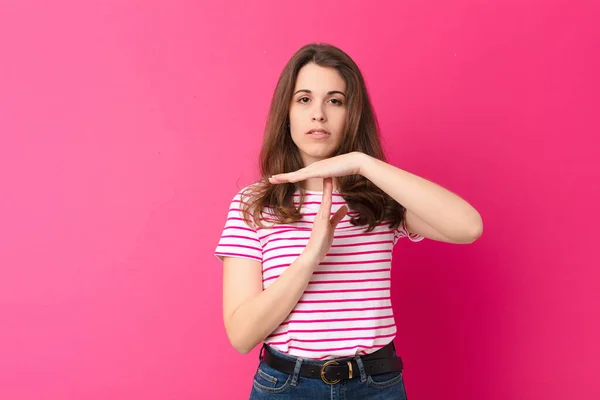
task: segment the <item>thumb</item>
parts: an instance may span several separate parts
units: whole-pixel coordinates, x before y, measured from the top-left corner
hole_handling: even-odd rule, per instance
[[[338,224],[346,215],[348,211],[348,209],[346,205],[344,205],[338,209],[331,219],[331,224],[334,229]]]

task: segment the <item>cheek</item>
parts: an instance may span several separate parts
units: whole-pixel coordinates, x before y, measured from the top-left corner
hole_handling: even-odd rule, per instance
[[[341,110],[340,112],[335,115],[336,124],[340,132],[341,133],[344,129],[346,122],[347,113],[346,110]]]
[[[293,104],[290,108],[289,113],[289,118],[292,123],[300,121],[302,117],[301,112],[301,110]]]

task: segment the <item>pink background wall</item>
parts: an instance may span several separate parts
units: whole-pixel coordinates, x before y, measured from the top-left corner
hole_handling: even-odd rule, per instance
[[[247,399],[257,362],[257,349],[247,356],[237,354],[227,341],[221,318],[221,266],[213,254],[233,193],[256,178],[256,162],[267,110],[278,73],[295,50],[309,41],[326,41],[344,48],[363,69],[379,118],[390,163],[438,182],[469,200],[484,216],[484,236],[472,246],[404,242],[395,249],[394,304],[399,330],[397,345],[406,365],[405,380],[409,399],[600,399],[600,280],[598,246],[599,200],[599,50],[598,5],[560,1],[306,1],[301,3],[261,2],[120,1],[102,2],[8,0],[0,3],[0,399]]]

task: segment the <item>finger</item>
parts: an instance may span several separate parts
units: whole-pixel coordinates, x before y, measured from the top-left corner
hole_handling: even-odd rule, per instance
[[[323,178],[323,192],[320,209],[320,217],[323,219],[329,220],[330,216],[332,199],[331,200],[332,194],[332,178]]]
[[[323,177],[317,168],[312,163],[310,166],[302,168],[292,172],[283,174],[277,176],[278,178],[283,175],[283,176],[287,182],[296,182],[303,181],[310,178],[316,178]]]
[[[273,175],[268,179],[273,183],[277,183],[290,182],[292,183],[304,180],[304,178],[302,178],[303,171],[302,170],[298,170],[293,172]]]
[[[331,219],[331,224],[333,228],[335,228],[347,214],[348,210],[348,206],[344,205],[338,209],[334,215]]]
[[[278,183],[289,182],[289,174],[278,174],[280,175],[275,175],[270,177],[269,180],[272,183]]]

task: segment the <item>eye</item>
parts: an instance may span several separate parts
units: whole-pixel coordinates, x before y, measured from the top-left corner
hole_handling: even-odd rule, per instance
[[[331,99],[331,102],[336,105],[342,105],[342,102],[339,100],[335,98]]]
[[[309,100],[308,97],[302,97],[298,99],[298,102],[303,103],[305,103]],[[303,100],[307,100],[307,101],[303,101]]]

